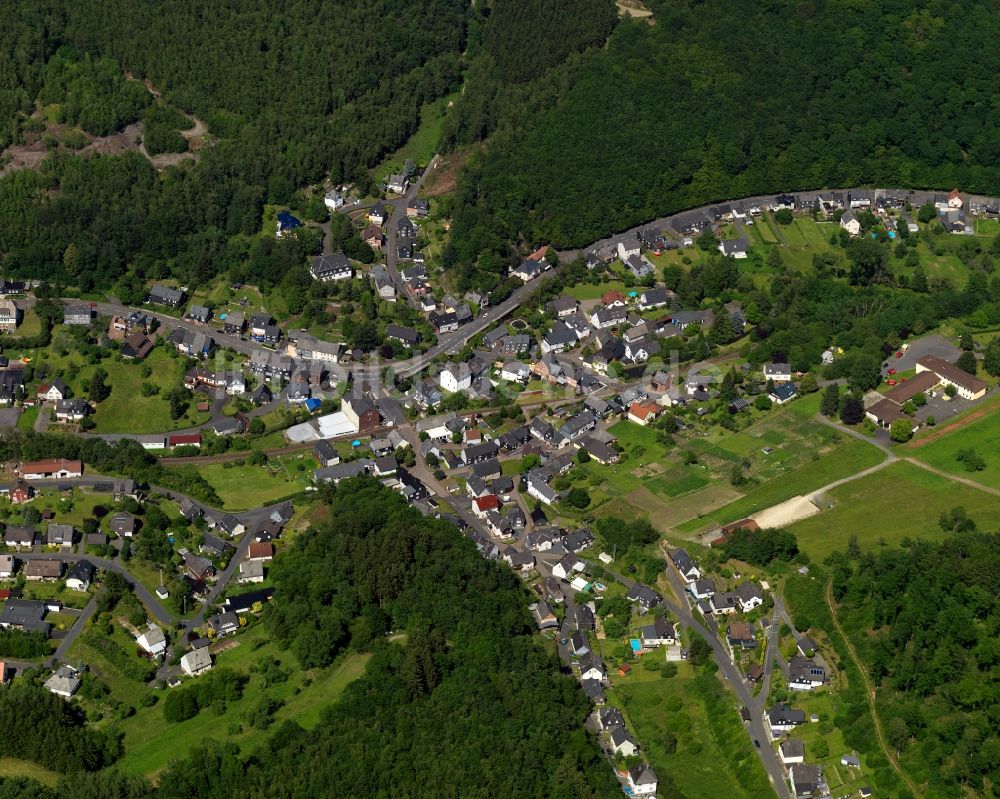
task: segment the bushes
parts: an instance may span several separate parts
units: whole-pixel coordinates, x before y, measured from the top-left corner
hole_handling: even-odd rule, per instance
[[[737,559],[761,567],[766,566],[775,560],[789,561],[798,553],[797,542],[793,533],[780,529],[751,530],[746,528],[740,528],[727,535],[722,547],[727,557]]]
[[[216,668],[211,671],[168,693],[163,703],[163,714],[166,721],[176,723],[192,718],[205,708],[215,705],[224,707],[226,703],[240,698],[248,678],[246,675],[226,668]]]
[[[156,668],[152,661],[137,656],[128,652],[112,639],[92,629],[83,635],[83,641],[99,653],[124,675],[134,680],[144,683],[149,681],[155,673]]]
[[[28,632],[11,629],[0,630],[0,657],[27,659],[44,656],[50,653],[48,638],[43,632]]]

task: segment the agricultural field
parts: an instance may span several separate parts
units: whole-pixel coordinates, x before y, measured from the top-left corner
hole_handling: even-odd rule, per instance
[[[905,538],[941,539],[946,536],[939,524],[940,515],[961,506],[982,530],[996,529],[1000,524],[1000,503],[993,494],[963,485],[906,462],[896,462],[879,471],[831,490],[826,497],[834,503],[833,508],[791,525],[789,529],[796,534],[799,547],[814,560],[821,560],[832,552],[845,550],[851,537],[856,536],[862,549],[898,544]]]
[[[273,717],[272,729],[292,718],[308,730],[318,723],[322,709],[334,701],[349,683],[361,676],[370,654],[349,652],[328,668],[308,671],[300,670],[292,655],[270,640],[262,627],[257,627],[234,639],[236,645],[216,655],[215,665],[250,674],[250,679],[240,700],[228,704],[221,715],[208,708],[191,719],[178,723],[167,723],[163,717],[162,701],[149,708],[140,708],[136,714],[122,723],[126,755],[119,764],[123,772],[156,775],[172,760],[183,758],[194,747],[209,738],[234,742],[245,753],[263,744],[269,731],[251,725],[247,719],[265,695],[283,703]],[[254,664],[273,659],[279,661],[280,667],[288,672],[287,680],[263,686],[261,675],[250,671]]]
[[[744,430],[736,434],[718,427],[681,434],[675,447],[668,447],[658,441],[656,431],[623,420],[609,428],[626,452],[626,459],[615,467],[586,463],[575,470],[584,480],[597,515],[612,515],[630,519],[647,517],[664,532],[690,538],[700,532],[772,506],[878,463],[884,456],[878,450],[813,420],[819,395],[810,395],[784,408],[766,413]],[[729,480],[734,467],[741,467],[748,482],[735,488]]]
[[[911,456],[936,468],[996,489],[1000,489],[1000,450],[994,445],[1000,438],[1000,409],[994,409],[986,415],[964,425],[960,420],[953,431],[925,443],[918,440],[908,447]],[[983,460],[984,468],[978,471],[968,471],[957,458],[959,451],[972,451]]]
[[[665,795],[677,795],[697,799],[716,799],[720,797],[756,797],[770,794],[768,780],[727,694],[715,676],[695,673],[687,663],[678,663],[678,675],[664,679],[658,671],[650,671],[637,664],[626,678],[616,678],[615,687],[608,691],[610,703],[619,706],[661,780],[661,792]],[[668,792],[665,788],[670,782],[675,787]],[[657,657],[656,652],[643,657]]]
[[[239,510],[261,506],[301,491],[311,484],[312,473],[318,465],[311,455],[299,453],[271,459],[264,466],[255,466],[239,462],[215,463],[199,465],[199,472],[215,489],[227,509]]]

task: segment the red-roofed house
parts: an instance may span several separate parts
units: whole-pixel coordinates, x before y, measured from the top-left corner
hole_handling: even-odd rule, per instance
[[[612,289],[604,294],[601,299],[603,304],[608,307],[625,307],[626,303],[626,297],[620,292]]]
[[[472,504],[472,510],[479,518],[484,518],[489,510],[499,510],[501,504],[498,498],[494,494],[489,494],[484,496],[475,498]]]
[[[269,561],[273,559],[274,551],[273,545],[269,542],[252,542],[249,547],[247,558],[250,561]]]
[[[657,418],[661,409],[656,403],[650,402],[641,403],[635,402],[630,405],[627,418],[636,423],[645,426]]]
[[[173,434],[168,437],[167,447],[188,446],[193,446],[200,447],[201,443],[201,437],[199,433],[192,433],[188,434]]]

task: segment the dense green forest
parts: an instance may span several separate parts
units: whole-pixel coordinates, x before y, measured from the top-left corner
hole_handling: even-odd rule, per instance
[[[303,668],[326,665],[346,649],[372,652],[364,674],[324,711],[318,726],[308,731],[291,722],[282,725],[260,749],[244,758],[236,746],[210,742],[160,774],[157,788],[107,772],[88,775],[64,794],[62,783],[53,795],[90,799],[124,799],[128,797],[240,799],[249,796],[303,799],[320,796],[537,797],[572,799],[619,796],[618,783],[582,724],[591,707],[576,683],[560,673],[558,659],[534,634],[525,588],[509,569],[488,561],[450,523],[425,518],[373,478],[360,478],[322,490],[331,518],[299,535],[272,565],[275,595],[266,619],[274,636],[289,646]],[[169,694],[163,706],[168,720],[179,721],[238,694],[241,685],[223,669]],[[19,782],[0,783],[0,798],[21,796]],[[17,750],[18,756],[36,760],[31,751]],[[46,693],[61,709],[69,706]]]
[[[4,732],[0,746],[0,756],[30,760],[57,772],[93,771],[116,760],[121,755],[121,740],[113,733],[107,734],[86,727],[84,716],[61,698],[36,685],[20,680],[14,686],[0,688],[0,727]]]
[[[66,267],[65,279],[86,289],[111,287],[126,273],[143,279],[172,274],[186,281],[202,281],[250,260],[249,246],[238,237],[259,232],[264,202],[287,203],[298,187],[327,178],[369,180],[367,171],[417,129],[422,104],[453,90],[460,80],[460,54],[466,43],[467,3],[456,0],[330,2],[295,0],[276,9],[262,0],[184,0],[139,4],[123,0],[19,0],[7,11],[0,41],[0,145],[22,140],[35,98],[60,102],[60,115],[96,133],[139,117],[150,99],[139,81],[125,81],[123,70],[156,86],[169,104],[205,119],[216,143],[200,152],[198,162],[160,176],[142,156],[82,159],[67,157],[49,159],[41,173],[18,173],[0,180],[0,248],[6,273],[50,277]],[[170,151],[182,148],[173,122],[152,113],[152,150]],[[277,262],[268,264],[267,279],[275,283],[284,271]],[[70,270],[63,258],[70,243],[77,251]]]
[[[932,796],[954,796],[966,790],[985,795],[1000,778],[1000,694],[1000,646],[997,641],[1000,624],[1000,536],[972,531],[956,533],[943,543],[909,542],[907,547],[862,554],[856,547],[832,560],[833,595],[840,604],[838,612],[877,685],[883,726],[890,746],[900,751],[902,762],[918,783],[928,782]]]
[[[466,103],[457,105],[453,139],[461,143],[500,129],[483,155],[473,162],[460,186],[447,262],[462,269],[468,282],[488,285],[513,257],[510,244],[579,246],[674,210],[756,193],[869,183],[1000,192],[1000,110],[993,101],[1000,62],[1000,16],[988,5],[917,3],[907,0],[746,3],[728,0],[688,3],[651,0],[656,22],[622,21],[605,49],[587,52],[561,83],[543,78],[532,83],[543,104],[496,102],[493,112],[517,124],[480,124],[478,110]],[[502,32],[487,24],[482,35],[504,41]]]

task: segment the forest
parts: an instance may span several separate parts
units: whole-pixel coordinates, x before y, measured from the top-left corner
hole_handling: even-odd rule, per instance
[[[244,757],[232,744],[210,742],[158,774],[158,786],[124,778],[110,770],[84,775],[71,787],[62,783],[51,795],[76,799],[241,799],[248,796],[303,799],[319,796],[536,797],[572,799],[620,796],[618,784],[583,725],[590,706],[576,682],[561,673],[556,655],[535,636],[525,588],[508,568],[486,560],[452,524],[425,518],[373,478],[359,478],[322,489],[330,519],[301,533],[272,565],[275,594],[265,619],[275,637],[289,647],[303,669],[326,665],[347,649],[372,652],[364,674],[324,711],[317,726],[307,731],[290,721],[280,726],[260,749]],[[241,686],[223,668],[169,694],[162,709],[168,721],[180,721],[237,696]],[[0,781],[0,798],[24,796],[19,781]],[[18,749],[17,756],[34,759],[31,753]],[[65,709],[66,703],[45,694]]]
[[[1000,718],[996,711],[1000,704],[1000,645],[996,642],[1000,626],[1000,536],[975,531],[974,523],[969,531],[957,532],[943,542],[905,541],[902,548],[862,553],[854,542],[847,552],[830,558],[833,596],[841,606],[837,611],[879,690],[880,714],[888,741],[918,783],[928,782],[931,796],[954,796],[968,791],[985,796],[1000,777]]]
[[[656,23],[621,21],[604,49],[590,51],[526,85],[516,103],[494,97],[492,124],[480,123],[478,109],[458,103],[451,136],[456,144],[491,137],[484,153],[473,159],[459,187],[451,243],[445,258],[469,284],[491,288],[517,253],[544,244],[573,248],[679,209],[752,194],[867,183],[1000,193],[1000,111],[992,101],[995,75],[1000,67],[1000,17],[986,5],[912,3],[908,0],[808,2],[742,3],[732,0],[680,3],[650,0]],[[488,24],[481,35],[503,41],[503,33]]]
[[[17,0],[7,12],[0,36],[0,146],[22,140],[36,98],[58,103],[61,117],[97,134],[139,118],[151,98],[139,81],[124,81],[123,74],[149,79],[169,105],[205,119],[215,144],[200,151],[198,161],[161,175],[139,154],[84,159],[59,153],[49,158],[40,172],[18,172],[0,179],[0,249],[6,274],[56,277],[87,290],[111,288],[127,274],[143,280],[172,275],[195,283],[225,272],[234,259],[247,261],[247,247],[233,242],[260,231],[264,203],[287,203],[297,188],[326,179],[369,181],[367,170],[405,141],[419,125],[421,104],[452,91],[461,80],[460,54],[466,43],[467,4],[456,0],[365,0],[349,3],[298,0],[282,5],[280,13],[263,0],[219,3],[214,0],[176,0],[143,5],[123,0]],[[149,113],[152,152],[179,151],[179,119],[159,110]],[[70,264],[64,256],[71,243],[76,253]],[[270,280],[278,281],[283,271],[273,268]]]

